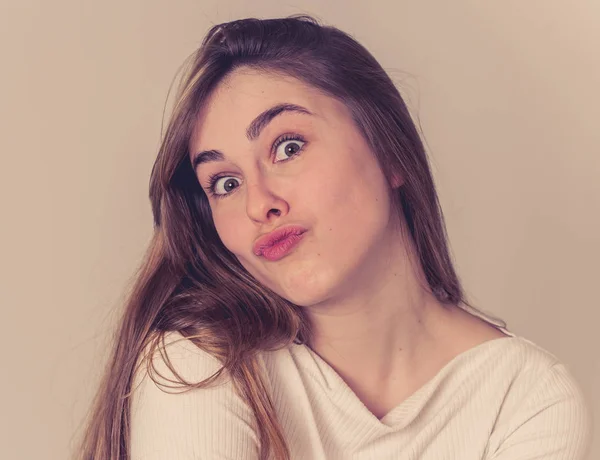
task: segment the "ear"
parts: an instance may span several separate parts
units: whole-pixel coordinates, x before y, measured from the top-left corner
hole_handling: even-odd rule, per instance
[[[401,175],[397,173],[393,173],[392,178],[392,187],[394,190],[398,188],[402,185],[404,184],[404,179]]]

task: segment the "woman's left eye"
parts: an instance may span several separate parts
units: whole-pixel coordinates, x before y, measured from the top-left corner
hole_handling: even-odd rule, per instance
[[[277,141],[274,146],[275,154],[276,159],[279,154],[280,161],[287,161],[292,157],[298,154],[298,152],[302,150],[306,142],[300,136],[294,135],[285,136]]]

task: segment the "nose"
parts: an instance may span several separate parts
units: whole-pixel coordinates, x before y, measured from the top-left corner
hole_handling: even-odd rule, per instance
[[[263,176],[253,182],[247,184],[246,193],[246,211],[249,218],[253,221],[259,223],[266,223],[288,214],[289,206],[286,200],[279,194],[275,192],[271,186],[267,182]]]

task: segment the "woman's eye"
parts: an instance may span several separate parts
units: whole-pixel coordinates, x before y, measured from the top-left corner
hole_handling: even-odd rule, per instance
[[[239,180],[230,176],[224,176],[220,177],[211,177],[210,180],[209,191],[212,196],[219,198],[228,194],[236,188],[236,183]]]
[[[286,135],[276,141],[273,148],[275,152],[276,163],[287,161],[298,155],[306,143],[299,135]],[[215,198],[221,198],[229,195],[231,191],[235,190],[239,185],[239,180],[232,176],[220,176],[217,174],[210,176],[208,190],[211,196]]]
[[[299,139],[290,139],[286,140],[280,141],[276,147],[275,158],[277,159],[278,155],[281,161],[285,161],[289,159],[298,153],[302,148],[305,142]]]

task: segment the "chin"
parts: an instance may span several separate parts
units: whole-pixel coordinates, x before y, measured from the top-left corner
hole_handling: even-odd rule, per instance
[[[311,306],[322,302],[331,297],[338,288],[341,281],[339,278],[339,273],[335,274],[334,270],[323,270],[321,267],[318,271],[313,267],[307,268],[305,270],[299,269],[287,274],[284,278],[278,280],[276,283],[278,287],[276,292],[282,297],[299,306]]]

